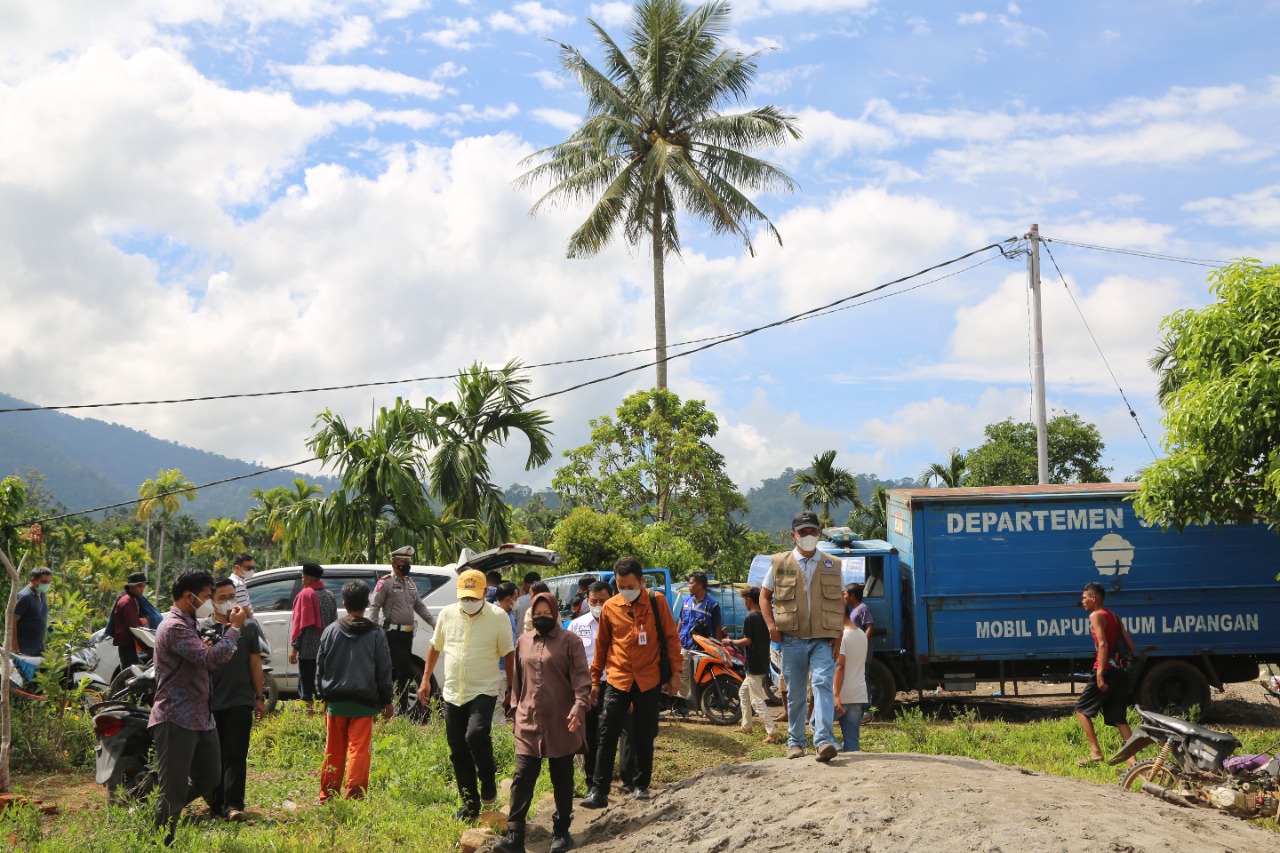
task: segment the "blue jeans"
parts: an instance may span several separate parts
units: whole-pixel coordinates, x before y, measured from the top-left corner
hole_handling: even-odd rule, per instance
[[[842,748],[844,752],[853,752],[860,751],[860,729],[862,717],[869,705],[865,703],[848,703],[843,705],[844,712],[838,719],[842,734]]]
[[[788,746],[803,748],[806,744],[806,731],[807,687],[811,687],[814,696],[813,731],[814,747],[820,747],[825,744],[836,745],[833,734],[834,698],[833,691],[835,660],[829,639],[803,639],[784,634],[782,645],[782,661],[783,675],[788,685]]]

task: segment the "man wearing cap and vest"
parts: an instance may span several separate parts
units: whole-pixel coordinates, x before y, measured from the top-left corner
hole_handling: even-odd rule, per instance
[[[403,546],[392,553],[392,572],[382,577],[376,585],[372,595],[367,618],[376,625],[380,623],[386,632],[391,659],[394,688],[397,696],[401,696],[405,686],[414,678],[415,670],[412,655],[413,638],[416,626],[415,613],[434,629],[436,620],[420,597],[417,587],[409,575],[414,549],[410,546]]]
[[[460,573],[457,584],[458,603],[441,610],[419,686],[418,699],[423,706],[430,700],[431,675],[442,653],[446,656],[445,675],[442,688],[446,732],[455,778],[463,804],[454,816],[460,820],[475,820],[479,815],[481,806],[491,806],[497,798],[496,771],[491,735],[491,725],[500,690],[498,660],[504,661],[505,691],[502,700],[504,709],[510,707],[515,657],[510,617],[503,609],[484,600],[487,584],[485,574],[473,569]]]
[[[827,762],[837,754],[833,733],[835,650],[842,636],[844,621],[843,579],[841,560],[817,551],[820,529],[816,515],[809,510],[794,515],[792,536],[796,544],[792,551],[773,555],[770,567],[762,583],[761,608],[772,641],[782,643],[783,676],[790,687],[788,698],[788,758],[803,757],[806,740],[806,683],[811,686],[814,700],[813,713],[814,743],[819,761]]]

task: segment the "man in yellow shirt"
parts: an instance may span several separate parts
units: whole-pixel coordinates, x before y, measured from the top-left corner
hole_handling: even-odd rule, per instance
[[[510,618],[504,610],[485,601],[486,576],[478,570],[461,572],[457,584],[458,604],[448,606],[440,612],[419,688],[418,701],[425,706],[430,697],[432,673],[443,651],[446,656],[445,675],[442,688],[447,741],[462,805],[454,817],[460,820],[473,820],[479,816],[481,805],[492,806],[497,796],[495,764],[491,736],[491,724],[500,689],[498,660],[503,658],[506,689],[503,706],[510,704],[514,651]]]

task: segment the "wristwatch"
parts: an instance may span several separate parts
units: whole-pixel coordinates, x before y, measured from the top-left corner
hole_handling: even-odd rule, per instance
[[[265,696],[263,695],[258,695],[254,698],[256,702],[265,702]]]

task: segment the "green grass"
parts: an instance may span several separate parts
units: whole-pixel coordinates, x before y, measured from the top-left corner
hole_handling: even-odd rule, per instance
[[[254,821],[240,826],[206,820],[183,825],[173,849],[200,851],[372,851],[406,847],[428,853],[452,851],[465,826],[451,818],[458,803],[441,720],[421,727],[398,720],[375,724],[370,792],[365,800],[316,805],[324,736],[322,717],[307,718],[293,703],[254,729],[247,800]],[[866,752],[905,752],[972,757],[1102,784],[1115,784],[1120,774],[1104,764],[1078,768],[1074,760],[1088,754],[1082,731],[1073,716],[1029,722],[986,721],[973,712],[962,712],[947,721],[909,707],[893,721],[862,728],[862,745]],[[159,841],[148,808],[71,808],[63,801],[63,815],[42,819],[33,809],[17,807],[0,816],[0,840],[11,835],[21,848],[39,851],[84,851],[88,853],[124,853],[152,847]],[[744,736],[734,728],[663,721],[655,752],[654,784],[670,784],[713,766],[783,756],[784,746],[760,744],[762,732]],[[510,775],[514,764],[514,743],[508,730],[494,730],[499,779]],[[1271,729],[1233,729],[1249,752],[1262,750],[1280,736]],[[1103,750],[1109,755],[1121,745],[1115,730],[1103,726],[1099,733]],[[545,772],[540,778],[535,803],[551,788]],[[30,796],[41,797],[38,777],[29,777]],[[101,804],[101,789],[89,788],[88,797]],[[1259,824],[1280,832],[1274,821]]]

